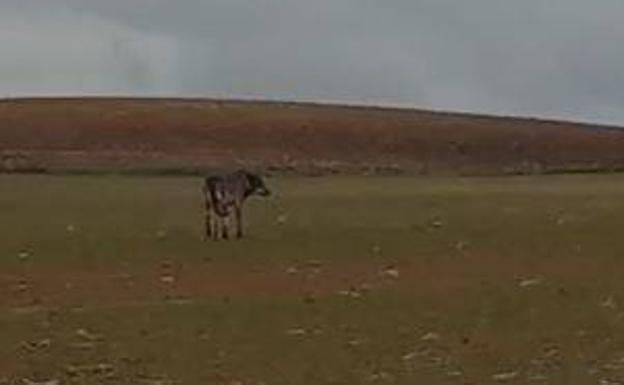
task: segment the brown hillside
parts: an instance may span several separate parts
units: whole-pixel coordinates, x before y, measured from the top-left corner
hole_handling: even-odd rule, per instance
[[[620,169],[624,168],[624,131],[606,127],[561,122],[442,113],[414,110],[266,102],[160,99],[18,99],[0,101],[0,166],[4,171],[35,170],[158,170],[183,171],[244,166],[306,172],[389,172],[478,174]]]

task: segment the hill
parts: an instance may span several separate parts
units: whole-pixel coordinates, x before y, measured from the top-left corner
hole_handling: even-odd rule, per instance
[[[0,101],[0,170],[56,172],[76,171],[163,172],[195,173],[213,169],[246,167],[283,172],[312,173],[403,173],[426,174],[504,174],[617,170],[624,169],[624,131],[611,127],[555,121],[436,112],[420,110],[293,103],[197,99],[65,98],[53,99],[9,99]]]

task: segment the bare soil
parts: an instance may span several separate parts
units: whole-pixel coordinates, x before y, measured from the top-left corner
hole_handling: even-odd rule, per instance
[[[268,102],[253,102],[194,99],[136,99],[76,98],[72,99],[21,99],[0,101],[0,168],[4,171],[92,171],[196,173],[211,169],[250,167],[273,171],[315,174],[342,173],[395,174],[510,174],[621,170],[624,166],[624,132],[618,128],[566,122],[446,113],[417,110]]]

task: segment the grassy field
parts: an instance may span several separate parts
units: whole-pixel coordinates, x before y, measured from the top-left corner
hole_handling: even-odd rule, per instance
[[[0,384],[172,384],[272,385],[277,384],[624,384],[624,235],[624,175],[472,178],[468,179],[387,177],[271,178],[267,182],[276,193],[270,200],[253,199],[247,207],[247,239],[229,242],[201,242],[201,201],[198,178],[0,176]]]

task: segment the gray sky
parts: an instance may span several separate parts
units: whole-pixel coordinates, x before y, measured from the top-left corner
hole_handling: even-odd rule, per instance
[[[0,0],[0,96],[55,95],[123,95],[196,96],[324,101],[410,106],[425,108],[573,119],[624,125],[624,1],[611,0],[231,0]]]

